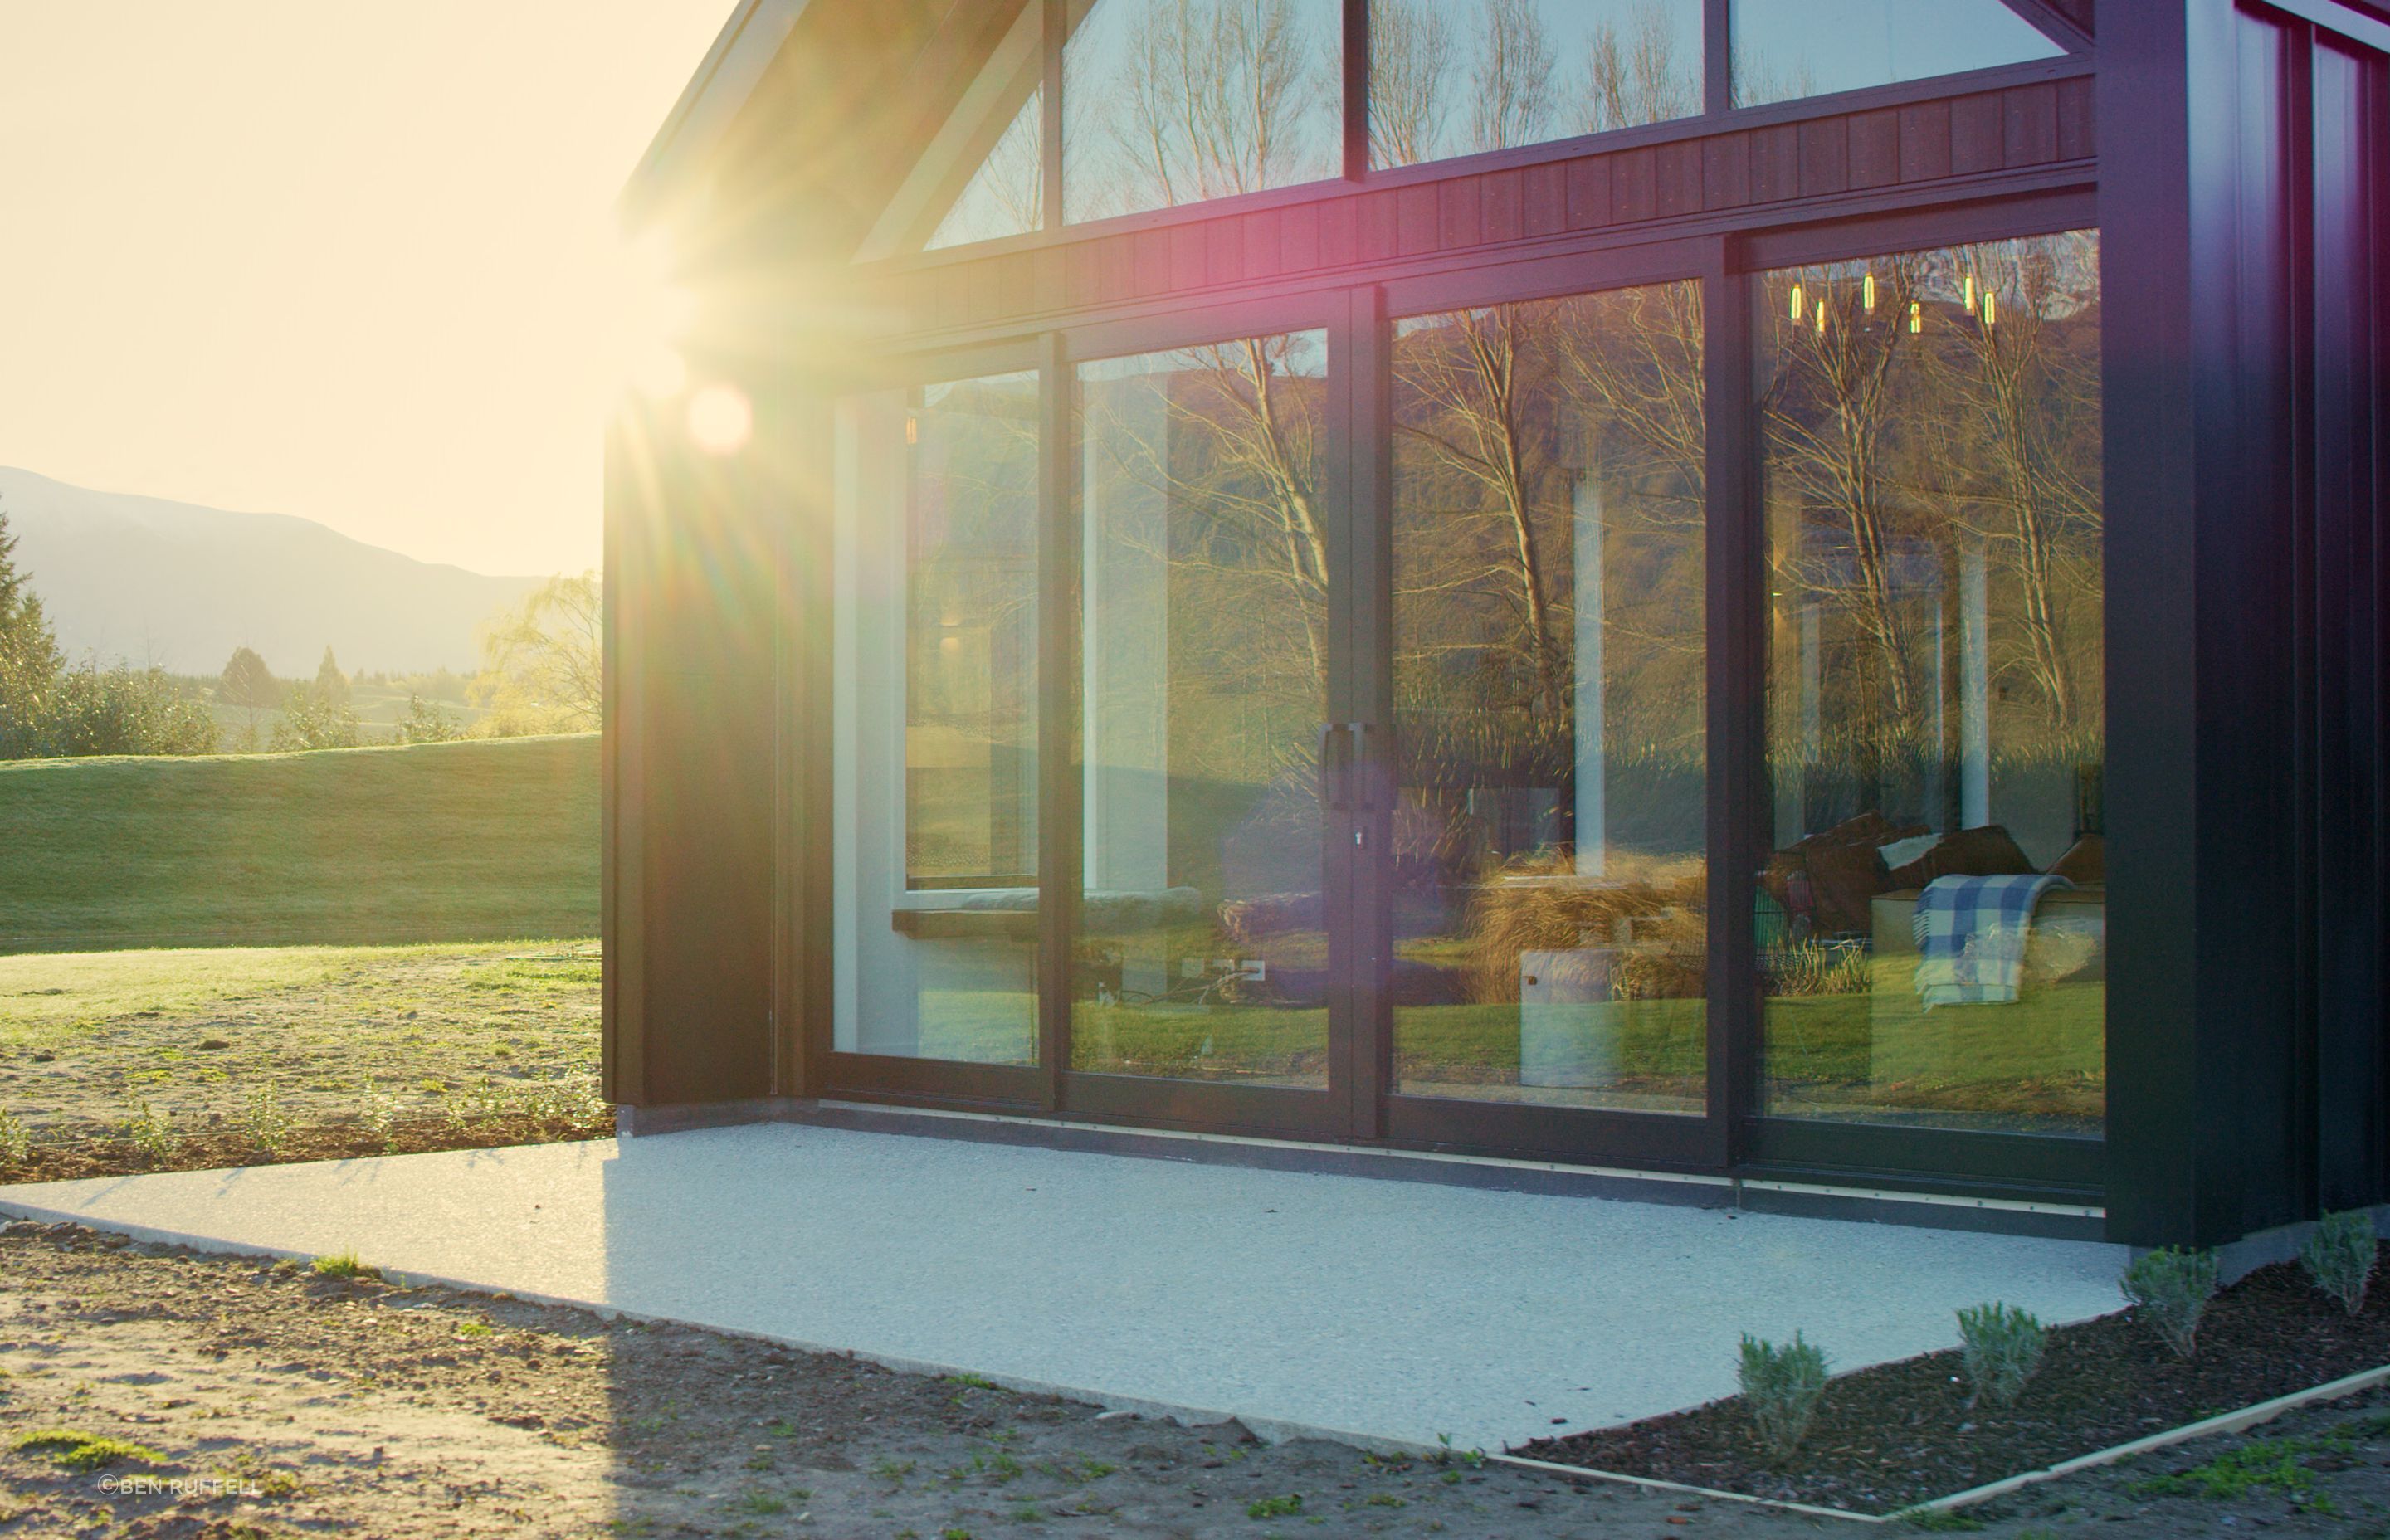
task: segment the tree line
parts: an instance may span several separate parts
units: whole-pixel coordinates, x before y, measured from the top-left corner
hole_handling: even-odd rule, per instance
[[[347,748],[372,740],[404,744],[595,730],[601,722],[601,597],[597,574],[557,575],[484,624],[481,635],[482,666],[470,675],[350,676],[328,646],[313,678],[277,679],[253,648],[238,647],[216,676],[177,675],[157,666],[66,658],[28,571],[18,563],[6,513],[0,510],[0,760],[99,755],[174,755]],[[380,737],[359,714],[358,686],[368,682],[389,694],[406,688],[406,712]]]

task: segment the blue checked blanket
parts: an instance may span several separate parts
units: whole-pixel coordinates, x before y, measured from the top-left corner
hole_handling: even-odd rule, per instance
[[[1930,881],[1914,906],[1913,933],[1921,955],[1914,983],[1927,1009],[1938,1005],[1968,1003],[2013,1003],[2017,994],[2033,913],[2044,892],[2074,885],[2063,877],[2037,874],[1992,876],[1945,876]]]

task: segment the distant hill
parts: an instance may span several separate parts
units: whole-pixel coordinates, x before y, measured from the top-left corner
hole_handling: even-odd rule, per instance
[[[19,541],[16,559],[31,574],[64,651],[74,661],[95,651],[103,661],[155,662],[173,672],[214,674],[239,645],[254,648],[278,676],[312,676],[328,644],[349,672],[471,669],[477,662],[476,628],[538,584],[538,578],[488,576],[368,545],[301,517],[228,511],[148,496],[94,492],[21,469],[0,468],[0,504]]]

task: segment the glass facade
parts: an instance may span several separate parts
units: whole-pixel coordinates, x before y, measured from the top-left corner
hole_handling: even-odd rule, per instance
[[[1329,180],[1246,212],[1000,257],[924,284],[938,327],[895,389],[860,388],[837,408],[831,1073],[876,1093],[1297,1137],[1380,1139],[1536,1158],[1723,1168],[1741,1161],[2094,1187],[2107,1111],[2100,240],[2074,185],[2003,201],[2027,236],[1958,246],[1907,186],[1897,206],[1742,210],[1737,224],[1567,232],[1581,178],[1523,158],[1372,191],[1369,173],[1702,115],[1706,91],[1703,0],[1372,0],[1368,166],[1346,168],[1337,0],[1067,0],[1060,45],[1016,20],[1007,89],[981,94],[975,168],[934,222],[942,244]],[[1996,0],[1913,8],[1858,0],[1743,0],[1730,8],[1741,105],[2042,58],[2057,47]],[[1460,246],[1494,198],[1541,211],[1542,247],[1487,261]],[[1666,145],[1606,161],[1690,188],[1692,161]],[[1272,239],[1326,241],[1343,220],[1337,260],[1291,271],[1266,260]],[[2011,121],[1950,113],[1951,133],[2008,143]]]
[[[875,233],[869,255],[912,244],[936,249],[1338,178],[1346,173],[1343,6],[1339,0],[1067,0],[1060,44],[1044,39],[1044,0],[1030,0],[894,199],[897,229]],[[1692,118],[1708,110],[1705,0],[1368,0],[1368,64],[1365,103],[1368,168],[1381,171]],[[2062,45],[1999,0],[1737,0],[1730,9],[1731,107],[1750,107],[2062,56]],[[1060,188],[1047,189],[1045,64],[1049,45],[1060,49]]]
[[[1039,377],[1015,372],[857,398],[842,408],[834,557],[841,697],[837,715],[837,1046],[847,1052],[992,1063],[1034,1063],[1037,1044],[1034,957],[1036,933]]]
[[[1752,280],[1764,328],[1757,355],[1768,582],[1766,761],[1772,829],[1758,896],[1766,1110],[1777,1115],[2005,1131],[2098,1135],[2103,1114],[2106,931],[2101,815],[2103,758],[2099,246],[2095,233],[2078,232],[1767,273]]]
[[[1703,330],[1699,286],[1680,283],[1419,316],[1394,327],[1394,664],[1399,800],[1394,823],[1394,1060],[1396,1088],[1407,1094],[1695,1113],[1704,1107],[1707,942]]]
[[[1081,222],[1332,178],[1342,171],[1342,30],[1339,0],[1095,0],[1073,27],[1063,52],[1063,219]]]
[[[1373,166],[1394,167],[1692,116],[1703,109],[1703,0],[1484,0],[1460,5],[1443,0],[1372,0],[1370,10],[1369,148]]]
[[[1312,330],[1086,364],[1077,368],[1080,417],[1083,893],[1074,956],[1072,1066],[1086,1071],[1313,1088],[1327,1084],[1327,945],[1317,740],[1326,707],[1330,568],[1321,481],[1328,369],[1325,335]]]
[[[1997,0],[1736,0],[1732,7],[1734,102],[1752,106],[2055,57],[2064,52],[2053,40]]]

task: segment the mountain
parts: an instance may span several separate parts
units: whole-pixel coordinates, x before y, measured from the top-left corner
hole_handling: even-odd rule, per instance
[[[19,540],[16,558],[44,602],[62,649],[74,661],[95,652],[104,661],[155,662],[173,672],[212,674],[243,644],[256,649],[277,676],[311,678],[328,644],[348,671],[469,670],[478,662],[477,626],[536,585],[538,578],[488,576],[371,546],[301,517],[235,512],[153,497],[88,491],[22,469],[0,468],[0,507]]]

